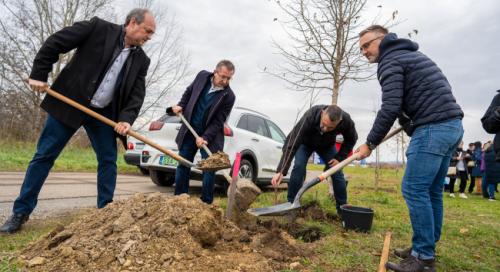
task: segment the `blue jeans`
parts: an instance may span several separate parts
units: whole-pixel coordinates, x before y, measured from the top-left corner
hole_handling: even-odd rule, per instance
[[[481,185],[481,189],[483,197],[483,198],[487,198],[489,197],[488,190],[488,183],[486,181],[486,173],[487,172],[483,171]]]
[[[423,260],[429,259],[433,259],[435,254],[435,244],[440,238],[443,220],[443,203],[442,196],[444,181],[450,161],[452,153],[461,141],[463,134],[462,122],[458,119],[453,119],[448,121],[419,126],[413,133],[408,149],[406,153],[407,159],[407,165],[402,184],[402,192],[408,208],[413,231],[412,246],[412,255]]]
[[[48,114],[46,122],[38,141],[36,153],[30,162],[18,198],[14,201],[13,212],[27,215],[31,214],[37,204],[39,193],[55,161],[65,146],[72,136],[77,130],[62,123]],[[117,168],[116,163],[117,155],[116,138],[113,128],[91,117],[86,117],[83,124],[97,157],[98,162],[97,183],[97,208],[103,208],[107,204],[113,201],[113,197],[116,183]]]
[[[325,171],[331,167],[327,163],[335,157],[336,151],[335,146],[333,146],[324,150],[315,150],[309,147],[305,145],[300,145],[294,157],[294,163],[288,186],[288,193],[287,198],[289,202],[293,202],[296,195],[302,186],[306,176],[306,168],[308,159],[314,151],[318,153],[318,154],[325,163]],[[332,175],[334,194],[336,202],[337,211],[340,211],[340,206],[347,203],[347,199],[346,182],[342,171],[339,171]]]
[[[188,193],[189,185],[190,168],[181,164],[180,163],[177,167],[175,175],[175,195],[179,195],[184,193]],[[214,188],[215,172],[211,171],[204,171],[202,181],[202,189],[201,200],[210,205],[213,201]],[[198,150],[195,140],[194,136],[187,133],[182,144],[179,151],[179,155],[192,162]],[[207,159],[208,155],[203,149],[200,149],[201,155],[203,159]]]

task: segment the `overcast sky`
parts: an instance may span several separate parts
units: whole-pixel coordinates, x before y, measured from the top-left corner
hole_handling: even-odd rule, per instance
[[[236,105],[251,108],[270,116],[286,133],[293,127],[297,110],[303,107],[308,98],[307,94],[289,90],[283,82],[262,72],[262,67],[271,67],[283,61],[271,44],[272,38],[282,43],[288,42],[279,21],[285,18],[272,0],[190,0],[188,1],[160,1],[176,18],[179,26],[183,28],[184,44],[191,56],[191,70],[193,74],[187,79],[188,83],[194,78],[195,73],[202,69],[212,70],[219,59],[230,59],[235,63],[236,73],[231,85],[237,97]],[[498,63],[500,59],[497,34],[500,33],[499,1],[492,0],[478,1],[463,0],[435,1],[399,1],[395,0],[379,1],[371,0],[365,8],[366,27],[381,9],[386,19],[394,10],[398,10],[399,19],[404,21],[391,29],[401,37],[407,37],[407,33],[416,28],[420,32],[412,39],[419,44],[421,51],[435,61],[450,81],[455,96],[465,113],[464,124],[465,131],[464,139],[466,143],[477,140],[484,141],[494,137],[485,133],[481,126],[480,119],[494,96],[495,90],[500,89],[500,69]],[[358,144],[364,143],[375,116],[373,112],[380,104],[381,91],[377,79],[364,83],[348,83],[343,86],[339,99],[339,106],[348,112],[354,120],[360,137]],[[330,95],[326,92],[319,97],[316,104],[330,104]],[[184,90],[185,86],[180,86],[171,102],[175,103]],[[389,150],[383,153],[383,160],[393,160]],[[123,4],[124,14],[132,6]]]

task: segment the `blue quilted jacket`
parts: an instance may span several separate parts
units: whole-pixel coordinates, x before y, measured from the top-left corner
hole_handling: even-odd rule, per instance
[[[374,124],[367,138],[368,142],[378,145],[389,131],[396,119],[404,114],[410,119],[413,128],[426,124],[440,122],[453,119],[463,119],[463,113],[452,93],[450,84],[440,69],[429,57],[418,51],[418,44],[407,39],[399,39],[395,33],[390,33],[385,36],[380,45],[377,76],[382,88],[382,106],[378,113]]]

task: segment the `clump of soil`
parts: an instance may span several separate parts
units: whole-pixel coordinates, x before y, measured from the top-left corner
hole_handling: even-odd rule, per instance
[[[299,239],[308,243],[315,242],[325,235],[321,228],[315,225],[308,225],[306,221],[314,221],[329,224],[335,224],[338,219],[337,215],[330,214],[326,212],[319,207],[319,203],[315,202],[311,202],[304,205],[298,210],[290,212],[285,221],[279,221],[274,219],[270,220],[258,220],[258,225],[271,229],[278,229],[285,230],[290,235],[296,239]]]
[[[231,164],[229,158],[229,156],[223,152],[219,151],[215,153],[214,153],[206,159],[202,160],[198,162],[197,167],[202,170],[217,170],[231,168]]]
[[[265,228],[250,230],[241,229],[223,217],[222,210],[215,206],[202,203],[198,198],[191,198],[187,195],[167,198],[158,193],[148,195],[138,194],[128,200],[111,203],[104,209],[91,211],[66,227],[60,226],[37,242],[30,245],[19,256],[21,263],[32,271],[269,271],[285,269],[307,256],[309,251],[305,244],[299,244],[287,233],[278,229],[269,230]]]

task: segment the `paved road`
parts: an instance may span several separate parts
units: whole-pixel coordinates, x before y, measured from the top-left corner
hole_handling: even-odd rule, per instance
[[[38,205],[31,217],[38,218],[42,218],[48,216],[67,210],[84,207],[91,207],[96,206],[96,201],[97,190],[95,173],[50,173],[40,193]],[[160,192],[168,194],[173,194],[173,187],[159,187],[152,183],[148,176],[134,175],[118,175],[117,180],[117,186],[115,192],[115,200],[127,198],[138,192],[145,193]],[[13,202],[19,193],[20,187],[24,177],[25,172],[0,172],[0,220],[3,221],[11,212]],[[201,183],[196,180],[191,182],[193,192],[199,191]]]
[[[37,206],[30,218],[43,218],[67,211],[77,208],[88,207],[95,207],[97,199],[96,173],[64,172],[54,172],[50,173],[40,193]],[[139,192],[144,193],[162,192],[168,195],[173,195],[173,187],[159,187],[152,183],[149,176],[135,175],[118,175],[117,180],[117,186],[115,192],[115,200],[125,199]],[[0,172],[0,223],[4,221],[11,213],[13,202],[18,195],[25,173],[23,172]],[[201,181],[190,180],[190,193],[200,194],[201,190]],[[308,171],[307,180],[308,180],[318,173]],[[286,185],[283,184],[282,188],[285,189]]]

